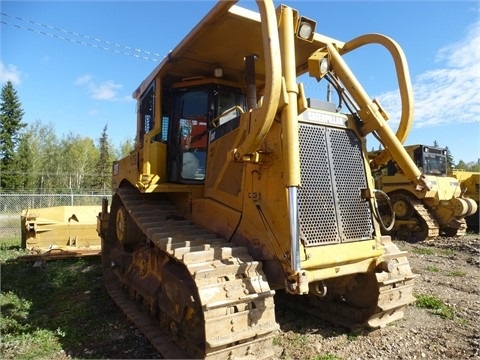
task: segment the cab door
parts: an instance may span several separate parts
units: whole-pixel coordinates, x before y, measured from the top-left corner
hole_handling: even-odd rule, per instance
[[[197,87],[193,88],[184,88],[175,90],[174,99],[174,107],[171,121],[170,132],[170,139],[168,155],[168,165],[169,181],[184,183],[195,183],[202,182],[205,178],[205,168],[208,133],[209,109],[209,89],[205,87]]]

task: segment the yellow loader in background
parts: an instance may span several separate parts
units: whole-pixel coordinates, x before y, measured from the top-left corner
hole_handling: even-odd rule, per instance
[[[394,161],[390,160],[385,167],[380,170],[374,171],[376,188],[387,194],[390,199],[389,203],[384,201],[380,208],[382,215],[382,219],[388,229],[383,232],[393,237],[414,242],[434,239],[438,236],[462,236],[466,233],[467,227],[466,218],[473,215],[478,210],[478,192],[476,201],[463,191],[458,177],[447,175],[447,149],[419,144],[404,146],[407,152],[418,167],[433,186],[428,191],[420,192],[416,190],[416,186],[408,178]],[[371,152],[369,156],[374,157],[380,152]]]

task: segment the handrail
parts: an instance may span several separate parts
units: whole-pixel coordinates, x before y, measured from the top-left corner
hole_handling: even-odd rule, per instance
[[[382,34],[366,34],[346,42],[339,51],[342,55],[368,44],[378,44],[384,46],[390,53],[394,62],[400,94],[402,107],[402,111],[400,123],[396,133],[398,140],[403,144],[410,132],[413,121],[414,106],[413,105],[413,93],[411,85],[410,76],[407,61],[403,51],[396,41]]]
[[[405,150],[400,140],[386,123],[386,118],[385,113],[376,100],[371,100],[366,92],[349,68],[343,59],[338,49],[332,44],[327,44],[327,49],[331,67],[355,101],[359,108],[358,113],[363,122],[361,130],[365,135],[371,132],[376,132],[387,150],[382,151],[382,160],[393,158],[408,178],[417,185],[418,190],[425,189],[431,189],[432,185],[428,179],[423,175]],[[408,135],[408,131],[411,125],[413,117],[413,100],[408,71],[406,65],[401,49],[396,44],[395,46],[397,57],[397,69],[404,67],[405,74],[397,75],[402,86],[401,90],[406,98],[404,121],[402,131],[405,131],[404,136]],[[350,46],[346,45],[342,50],[343,54],[357,48],[362,45],[369,43],[368,39],[383,39],[387,44],[394,45],[394,42],[382,35],[372,34],[374,35],[365,35],[350,42]],[[372,168],[376,168],[378,156],[372,160]]]
[[[265,86],[263,99],[261,107],[254,109],[249,109],[248,113],[242,114],[242,119],[248,122],[247,131],[245,138],[233,151],[234,157],[237,160],[247,159],[256,152],[268,133],[273,123],[277,110],[280,98],[282,74],[279,35],[275,8],[272,0],[257,0],[257,5],[260,13],[265,64]]]
[[[223,117],[236,110],[243,114],[244,112],[243,108],[237,105],[230,108],[225,111],[220,115],[216,117],[210,121],[212,127],[216,127],[219,125],[215,123]]]

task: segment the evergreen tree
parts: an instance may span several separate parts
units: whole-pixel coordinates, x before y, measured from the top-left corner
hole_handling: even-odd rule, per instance
[[[447,167],[447,173],[450,174],[454,168],[455,166],[453,157],[449,148],[448,147],[444,148],[446,149]]]
[[[34,158],[35,158],[31,144],[32,144],[32,139],[33,137],[31,132],[26,132],[22,136],[19,142],[18,150],[15,156],[15,161],[17,165],[19,171],[22,175],[20,179],[19,189],[26,190],[32,190],[36,188],[36,177],[34,163]]]
[[[111,168],[112,160],[110,152],[110,145],[108,140],[107,129],[107,125],[105,125],[99,140],[99,157],[95,167],[96,174],[95,175],[95,180],[93,183],[95,189],[102,191],[111,190]]]
[[[27,125],[21,122],[24,114],[16,91],[9,80],[2,88],[0,96],[0,185],[0,189],[15,189],[21,186],[21,179],[22,175],[15,161],[15,153],[20,137],[20,130]]]
[[[456,164],[456,169],[459,170],[466,170],[468,169],[468,165],[462,160],[460,159],[457,165]]]

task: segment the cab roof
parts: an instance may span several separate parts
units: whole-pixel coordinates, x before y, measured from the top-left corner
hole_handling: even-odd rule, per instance
[[[249,55],[257,55],[257,60],[255,65],[257,86],[262,89],[265,76],[264,56],[261,25],[259,13],[234,5],[229,1],[219,1],[193,29],[164,59],[150,74],[133,93],[133,97],[138,99],[155,78],[160,76],[166,84],[180,81],[184,79],[203,77],[208,78],[213,76],[213,69],[219,65],[223,70],[224,75],[223,79],[234,83],[243,84],[245,69],[244,58]],[[326,42],[340,42],[316,33],[312,42],[295,39],[297,75],[306,71],[308,57]]]

